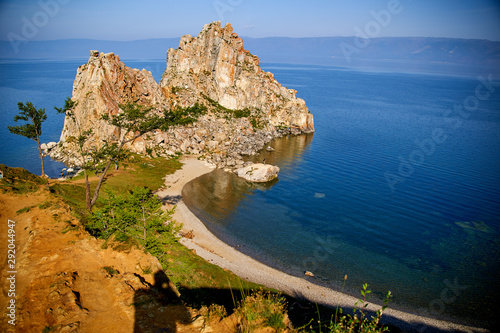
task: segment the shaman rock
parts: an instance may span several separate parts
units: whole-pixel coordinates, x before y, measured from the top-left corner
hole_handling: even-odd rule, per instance
[[[112,53],[103,54],[93,50],[87,63],[78,68],[74,83],[72,100],[77,102],[74,112],[77,122],[66,116],[60,141],[64,142],[70,137],[79,135],[79,126],[82,131],[91,128],[94,135],[94,141],[98,143],[111,137],[120,138],[119,130],[100,119],[104,115],[114,116],[120,112],[119,104],[135,103],[146,106],[152,106],[159,109],[166,106],[167,102],[163,93],[150,72],[143,70],[133,69],[124,65],[117,56]]]
[[[74,151],[70,151],[71,139],[79,136],[81,132],[92,129],[92,135],[88,141],[89,148],[101,145],[105,142],[118,142],[124,134],[101,118],[105,115],[112,117],[122,112],[120,105],[133,103],[150,108],[158,114],[167,111],[177,112],[180,108],[193,107],[197,103],[206,111],[198,115],[194,123],[185,125],[169,124],[146,134],[129,143],[126,148],[137,153],[149,153],[155,156],[169,156],[178,152],[201,155],[206,161],[220,167],[242,165],[242,155],[253,155],[274,138],[285,135],[314,132],[313,117],[302,99],[296,97],[296,91],[284,87],[274,79],[273,75],[260,69],[258,58],[243,48],[243,40],[235,34],[229,24],[222,28],[219,21],[204,26],[198,37],[182,36],[178,49],[168,49],[167,66],[159,85],[148,71],[129,68],[113,53],[106,54],[93,50],[87,63],[79,67],[74,82],[72,100],[76,105],[73,111],[75,120],[67,115],[60,140],[61,144],[49,151],[52,157],[67,162],[70,166],[80,165]]]
[[[197,37],[186,35],[182,37],[178,49],[168,49],[167,60],[167,67],[160,84],[168,92],[174,92],[183,99],[183,103],[190,105],[200,101],[204,96],[230,110],[244,109],[248,108],[259,110],[268,121],[274,126],[297,128],[302,132],[314,132],[313,118],[305,104],[304,100],[296,97],[296,90],[288,89],[276,81],[272,73],[263,71],[260,67],[258,57],[245,50],[242,39],[235,33],[228,22],[223,29],[218,21],[204,26],[202,30]]]

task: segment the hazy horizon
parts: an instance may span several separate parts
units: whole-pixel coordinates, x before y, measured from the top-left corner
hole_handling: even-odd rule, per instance
[[[95,41],[104,42],[119,42],[126,43],[133,42],[154,40],[171,39],[179,39],[186,34],[172,37],[158,37],[137,39],[125,40],[102,39],[96,38],[62,38],[54,39],[38,40],[34,40],[34,42],[52,42],[56,41],[77,40]],[[440,39],[446,39],[469,40],[487,41],[491,42],[500,43],[500,40],[496,40],[476,38],[447,37],[432,36],[386,36],[382,37],[374,37],[369,39],[381,39],[388,38],[413,39],[425,38]],[[326,39],[331,38],[355,38],[358,37],[354,35],[348,36],[317,36],[319,37],[311,36],[301,37],[279,36],[255,37],[248,36],[239,34],[235,31],[243,40],[248,39],[271,39],[275,38],[288,39],[307,39],[322,38]],[[0,42],[10,42],[7,40],[0,40]]]
[[[500,2],[493,0],[468,1],[464,0],[445,0],[437,2],[428,0],[413,1],[409,0],[365,0],[347,3],[334,1],[318,0],[311,4],[296,0],[291,1],[237,0],[190,1],[181,2],[158,0],[151,0],[140,4],[113,0],[102,2],[95,0],[80,2],[69,0],[1,0],[0,5],[0,41],[45,41],[67,39],[94,39],[108,41],[131,41],[161,38],[175,38],[186,34],[197,35],[203,25],[215,21],[230,22],[237,34],[251,38],[284,37],[298,38],[311,37],[424,37],[500,40]]]

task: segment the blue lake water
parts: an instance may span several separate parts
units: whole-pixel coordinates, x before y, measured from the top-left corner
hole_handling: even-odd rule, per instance
[[[271,145],[277,150],[254,158],[281,166],[278,182],[264,186],[250,185],[227,173],[215,172],[192,182],[184,191],[189,206],[217,236],[262,261],[303,278],[306,269],[317,275],[311,280],[339,290],[345,274],[349,275],[345,290],[356,296],[361,284],[367,282],[380,298],[390,289],[394,295],[394,306],[413,309],[432,316],[482,325],[496,317],[496,301],[500,295],[500,86],[486,98],[480,94],[481,100],[474,97],[480,81],[476,78],[348,71],[334,68],[268,65],[265,69],[274,73],[277,80],[287,87],[296,89],[315,117],[316,133],[306,136],[282,138]],[[465,103],[469,110],[455,111],[454,106]],[[487,92],[483,86],[478,93]]]
[[[41,175],[41,166],[36,142],[23,137],[9,133],[7,126],[24,124],[24,122],[14,123],[13,118],[19,111],[17,106],[18,102],[24,102],[31,101],[37,109],[44,108],[48,117],[42,126],[41,142],[58,142],[64,123],[64,116],[59,114],[54,110],[54,106],[60,107],[64,106],[64,100],[72,94],[73,83],[78,67],[88,61],[86,59],[70,61],[22,61],[18,62],[0,61],[0,121],[0,163],[6,164],[13,167],[22,167],[37,175]],[[145,68],[153,73],[156,80],[160,79],[165,67],[165,61],[128,61],[127,65],[134,68]],[[64,164],[52,161],[48,156],[44,160],[46,174],[51,177],[59,177],[61,169],[65,167]]]
[[[317,275],[311,281],[339,289],[344,275],[348,275],[346,291],[356,295],[362,283],[368,282],[376,296],[382,297],[389,289],[395,295],[393,307],[409,307],[422,313],[482,325],[497,315],[495,301],[500,295],[500,85],[489,87],[496,90],[487,96],[488,88],[480,87],[480,99],[474,97],[480,81],[476,78],[414,74],[403,74],[351,71],[341,68],[267,64],[263,69],[273,72],[277,80],[289,88],[296,89],[315,116],[316,132],[312,135],[282,138],[270,144],[277,150],[255,157],[280,166],[279,181],[265,185],[251,185],[225,172],[213,172],[188,185],[185,190],[188,205],[218,237],[261,260],[303,278],[305,269]],[[39,108],[44,107],[49,117],[43,126],[42,142],[58,141],[64,118],[53,110],[53,106],[61,106],[71,91],[77,68],[87,60],[64,62],[40,62],[0,63],[0,140],[0,163],[22,167],[40,175],[40,164],[35,142],[9,133],[6,126],[12,125],[19,101],[31,101]],[[129,62],[127,66],[149,69],[158,81],[165,67],[165,61]],[[58,176],[63,165],[46,160],[46,172],[53,177]],[[465,103],[470,110],[454,111],[454,105]]]

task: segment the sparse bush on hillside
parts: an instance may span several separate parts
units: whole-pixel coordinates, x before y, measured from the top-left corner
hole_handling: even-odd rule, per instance
[[[236,118],[244,118],[242,117],[252,118],[252,111],[250,108],[238,109],[233,110],[225,107],[220,104],[216,101],[207,96],[202,94],[202,95],[212,107],[213,111],[220,116],[221,116],[227,119]]]
[[[286,306],[285,299],[281,296],[260,290],[250,295],[243,298],[235,312],[241,317],[241,322],[239,327],[239,331],[244,332],[252,332],[258,328],[270,327],[278,332],[283,331],[286,327]]]
[[[3,173],[3,177],[0,181],[0,187],[3,192],[10,192],[18,194],[22,194],[30,192],[34,192],[39,191],[40,185],[47,184],[47,180],[39,176],[37,176],[22,168],[14,168],[6,166],[7,165],[0,164],[0,169]]]
[[[384,304],[374,315],[369,315],[367,310],[370,291],[368,288],[368,284],[364,283],[360,291],[362,298],[355,302],[352,315],[343,313],[342,308],[337,307],[334,314],[332,314],[330,319],[325,322],[321,319],[319,308],[317,311],[317,325],[314,324],[315,319],[311,319],[309,323],[303,327],[299,329],[299,332],[317,332],[340,333],[354,332],[359,333],[379,333],[388,332],[389,330],[387,326],[380,325],[380,321],[383,313],[385,311],[392,296],[390,291],[385,295]]]
[[[374,317],[369,317],[367,314],[367,310],[369,295],[371,292],[368,288],[368,284],[364,283],[360,292],[363,298],[355,303],[354,312],[352,316],[342,316],[339,318],[333,318],[330,322],[329,329],[329,333],[355,332],[364,333],[369,333],[376,332],[380,333],[389,331],[387,327],[379,325],[380,320],[383,313],[388,306],[389,301],[392,296],[390,291],[385,295],[384,304],[376,313]]]
[[[116,241],[126,242],[132,239],[136,241],[143,246],[152,254],[160,259],[165,253],[164,246],[170,244],[176,241],[176,235],[181,228],[171,219],[174,209],[164,212],[161,203],[151,190],[145,188],[137,187],[123,195],[118,195],[110,192],[107,196],[107,201],[102,208],[97,210],[89,217],[85,226],[88,232],[96,237],[107,240],[113,237]]]

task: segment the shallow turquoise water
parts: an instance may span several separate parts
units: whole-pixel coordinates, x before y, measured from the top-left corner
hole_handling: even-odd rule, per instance
[[[380,298],[390,289],[395,296],[393,306],[414,308],[424,314],[482,325],[493,319],[496,307],[494,300],[500,295],[499,275],[500,261],[500,86],[466,118],[444,118],[444,112],[473,95],[479,83],[478,79],[444,76],[355,72],[331,68],[295,66],[268,66],[278,80],[289,88],[297,89],[315,117],[316,131],[314,135],[284,138],[273,142],[276,151],[256,157],[280,166],[279,181],[264,187],[252,186],[231,175],[221,172],[212,173],[192,182],[185,190],[189,206],[218,237],[265,262],[302,277],[305,270],[313,271],[317,277],[307,279],[338,289],[346,273],[348,293],[357,294],[362,283],[367,282]],[[386,175],[399,176],[397,183],[387,181]],[[434,134],[440,134],[438,143],[430,144]],[[400,165],[412,160],[411,171]]]

